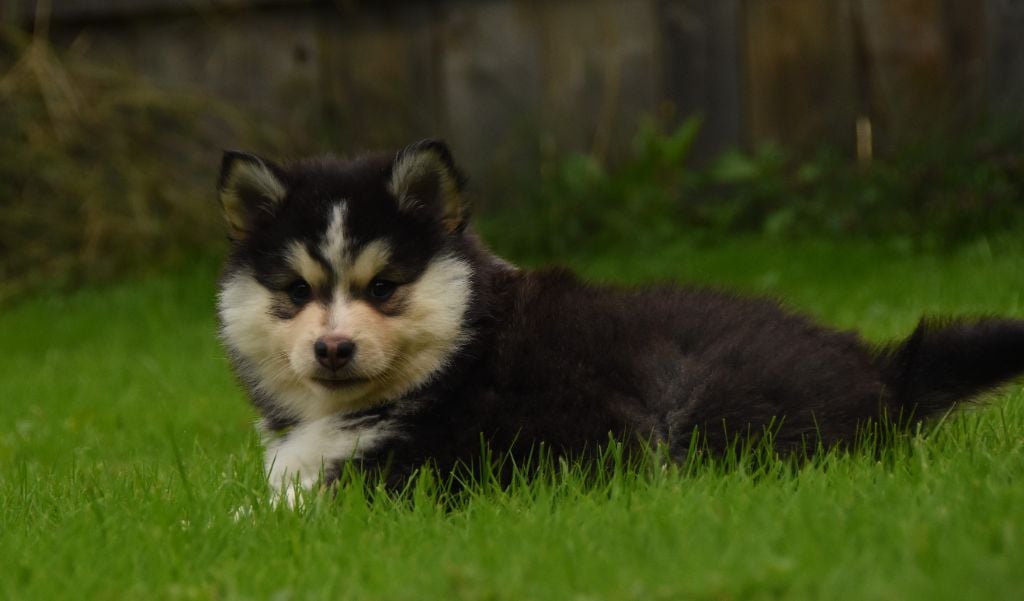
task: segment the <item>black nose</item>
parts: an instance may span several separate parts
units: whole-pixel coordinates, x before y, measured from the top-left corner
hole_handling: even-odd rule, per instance
[[[332,371],[336,371],[346,365],[355,353],[356,345],[351,339],[340,336],[331,336],[329,335],[318,338],[314,344],[314,352],[319,364]]]

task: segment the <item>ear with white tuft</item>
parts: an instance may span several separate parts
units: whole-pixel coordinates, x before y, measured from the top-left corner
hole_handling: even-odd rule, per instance
[[[276,207],[285,197],[287,193],[282,170],[271,162],[251,154],[233,151],[224,151],[219,181],[219,193],[221,205],[231,238],[236,241],[244,239],[249,235],[256,219],[263,214],[273,214]]]
[[[392,167],[389,191],[398,199],[399,211],[429,210],[438,212],[442,223],[450,234],[462,229],[465,223],[465,211],[462,199],[462,189],[465,183],[465,177],[455,166],[451,153],[445,143],[439,140],[428,139],[410,145],[398,153]]]

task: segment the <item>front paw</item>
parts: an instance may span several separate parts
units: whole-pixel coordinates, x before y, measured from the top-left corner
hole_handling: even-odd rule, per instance
[[[272,466],[268,471],[268,482],[270,489],[270,495],[269,500],[272,507],[277,507],[282,504],[291,509],[300,509],[304,507],[304,500],[307,493],[317,487],[321,480],[321,470],[300,469],[283,467],[279,468]]]
[[[287,484],[280,488],[271,488],[269,500],[271,507],[276,508],[282,505],[287,508],[293,510],[300,510],[304,508],[305,504],[303,490],[298,484]]]

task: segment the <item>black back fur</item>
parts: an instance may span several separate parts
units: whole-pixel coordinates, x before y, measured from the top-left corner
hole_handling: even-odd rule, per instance
[[[369,458],[370,463],[384,462],[393,476],[402,476],[428,460],[447,470],[459,463],[473,463],[481,450],[481,435],[491,449],[525,462],[542,440],[555,455],[577,455],[597,448],[611,437],[626,443],[665,444],[673,459],[685,459],[697,435],[701,447],[720,454],[738,441],[770,431],[778,451],[801,453],[851,444],[865,426],[883,421],[903,428],[947,413],[957,405],[1024,372],[1024,322],[1003,319],[923,322],[907,340],[875,351],[854,333],[825,328],[768,300],[745,298],[714,290],[663,287],[629,290],[593,286],[560,269],[521,274],[496,273],[483,283],[490,311],[479,317],[474,344],[462,354],[448,376],[417,394],[417,409],[401,417],[413,435]]]

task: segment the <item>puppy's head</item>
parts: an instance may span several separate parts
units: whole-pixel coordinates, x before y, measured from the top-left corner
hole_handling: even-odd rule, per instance
[[[220,199],[232,246],[218,300],[222,337],[243,379],[268,408],[294,418],[313,418],[395,398],[421,385],[440,372],[467,336],[463,321],[471,296],[471,265],[462,253],[465,219],[461,194],[464,179],[443,142],[425,141],[407,147],[395,156],[372,156],[350,161],[321,159],[282,166],[250,154],[225,152],[220,177]]]

